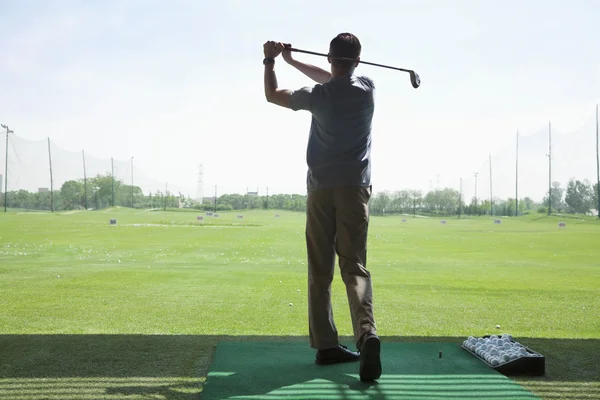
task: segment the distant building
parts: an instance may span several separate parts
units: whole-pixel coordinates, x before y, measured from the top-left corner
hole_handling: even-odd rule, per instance
[[[258,192],[247,192],[247,195],[250,196],[258,196]]]
[[[38,193],[44,193],[49,192],[49,188],[38,188]]]

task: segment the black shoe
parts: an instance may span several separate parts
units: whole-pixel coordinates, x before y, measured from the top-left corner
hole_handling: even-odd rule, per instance
[[[380,356],[380,341],[377,335],[371,334],[367,334],[364,339],[360,353],[360,365],[359,374],[361,381],[369,382],[374,381],[380,378],[382,371]]]
[[[326,365],[349,362],[359,361],[360,357],[359,353],[350,351],[347,347],[342,345],[338,345],[338,346],[330,349],[322,350],[318,350],[316,356],[315,363],[321,365]]]

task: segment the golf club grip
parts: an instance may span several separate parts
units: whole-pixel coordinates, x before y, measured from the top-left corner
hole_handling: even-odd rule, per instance
[[[406,69],[395,67],[363,61],[344,57],[332,57],[327,54],[314,52],[305,50],[298,49],[291,47],[291,45],[286,44],[285,46],[288,50],[296,52],[314,55],[333,58],[335,59],[351,61],[360,62],[358,63],[369,65],[390,69],[397,70],[410,73],[414,73],[414,71]]]

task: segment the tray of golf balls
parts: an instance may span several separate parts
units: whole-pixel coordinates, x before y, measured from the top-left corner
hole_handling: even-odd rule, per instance
[[[481,337],[477,337],[469,336],[463,343],[461,347],[485,363],[490,367],[505,375],[545,375],[545,357],[537,352],[513,340],[513,337],[509,334],[504,334],[500,336],[494,335],[488,335]]]

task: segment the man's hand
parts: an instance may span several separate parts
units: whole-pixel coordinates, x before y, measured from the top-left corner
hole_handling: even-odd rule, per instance
[[[281,54],[284,49],[284,45],[282,43],[273,41],[268,41],[263,45],[265,59],[266,58],[275,58],[280,54]]]
[[[282,52],[282,56],[285,61],[289,64],[291,64],[295,61],[294,60],[292,56],[292,51],[289,50],[290,45],[283,44],[284,47]]]

